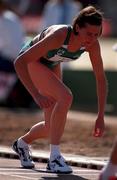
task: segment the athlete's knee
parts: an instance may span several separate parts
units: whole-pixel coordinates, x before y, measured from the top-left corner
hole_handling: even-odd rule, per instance
[[[71,104],[73,99],[73,96],[70,90],[68,90],[68,91],[64,97],[63,96],[64,101],[68,103],[69,104]]]
[[[59,102],[61,102],[62,106],[70,107],[72,103],[73,97],[72,93],[68,88],[67,91],[61,95],[61,98]]]

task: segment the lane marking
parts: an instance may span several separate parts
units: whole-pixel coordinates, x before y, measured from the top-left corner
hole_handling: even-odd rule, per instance
[[[13,168],[12,170],[11,168],[0,168],[1,171],[33,171],[31,169],[17,169],[17,168]],[[34,171],[34,170],[33,170]]]
[[[17,177],[23,179],[23,178],[31,180],[37,180],[37,178],[28,177],[29,174],[29,176],[32,175],[36,175],[34,176],[43,175],[45,172],[48,175],[54,177],[52,178],[57,177],[58,177],[56,173],[55,174],[53,173],[49,173],[45,170],[47,169],[23,169],[12,168],[14,169],[8,168],[0,168],[0,173],[1,175],[12,176]],[[86,176],[90,177],[92,175],[93,177],[97,177],[99,174],[100,170],[83,169],[82,169],[74,169],[73,171],[73,175],[83,176],[87,177]],[[67,174],[62,174],[65,175]]]
[[[100,170],[96,170],[86,169],[76,169],[72,171],[76,172],[79,171],[84,172],[82,171],[88,172],[92,172],[90,173],[95,172],[100,172]]]
[[[2,175],[6,176],[17,177],[22,179],[26,178],[24,179],[37,180],[39,179],[37,178],[29,177],[25,176],[21,176],[17,175],[4,173],[0,173]]]
[[[31,171],[35,172],[40,171],[46,171],[46,169],[38,168],[40,169],[25,169],[21,168],[23,169],[17,168],[0,168],[0,170],[4,171],[2,170],[6,171],[4,170],[13,171],[13,170],[20,171]],[[86,169],[73,169],[73,172],[81,171],[82,173],[82,171],[89,172],[100,172],[100,170]]]
[[[26,173],[24,172],[19,172],[21,173],[15,172],[5,172],[7,173],[3,172],[4,173],[0,172],[1,176],[3,174],[11,175],[9,176],[14,175],[24,175],[25,174],[26,176]],[[73,174],[74,175],[79,175],[92,176],[90,175],[94,176],[97,176],[99,174],[97,173],[90,174],[86,172],[85,174],[85,172],[83,173]],[[27,175],[40,175],[42,174],[43,176],[44,172],[35,172],[33,173],[27,173]],[[46,174],[55,176],[58,174],[51,173],[46,173]],[[62,174],[66,176],[68,174]],[[27,176],[27,178],[28,178],[28,177]],[[71,174],[71,175],[72,175],[72,174]]]

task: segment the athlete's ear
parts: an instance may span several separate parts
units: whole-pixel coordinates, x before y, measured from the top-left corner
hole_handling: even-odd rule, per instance
[[[79,28],[78,24],[76,24],[76,32],[78,32]]]
[[[76,24],[75,29],[75,35],[78,35],[79,33],[79,28],[78,24]]]

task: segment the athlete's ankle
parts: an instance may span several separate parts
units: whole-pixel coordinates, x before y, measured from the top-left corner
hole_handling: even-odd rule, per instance
[[[53,161],[56,157],[60,155],[60,150],[59,145],[56,145],[50,144],[50,161]]]
[[[19,138],[18,141],[18,146],[28,146],[28,144],[21,138]]]

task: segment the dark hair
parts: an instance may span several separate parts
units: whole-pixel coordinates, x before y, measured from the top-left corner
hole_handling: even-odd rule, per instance
[[[80,28],[81,28],[85,27],[87,23],[91,25],[95,25],[99,26],[102,25],[103,17],[102,13],[100,13],[102,12],[98,10],[93,6],[87,6],[86,8],[82,9],[78,15],[79,16],[76,16],[73,22],[73,30],[75,34],[79,34],[76,32],[76,25],[77,23]]]

